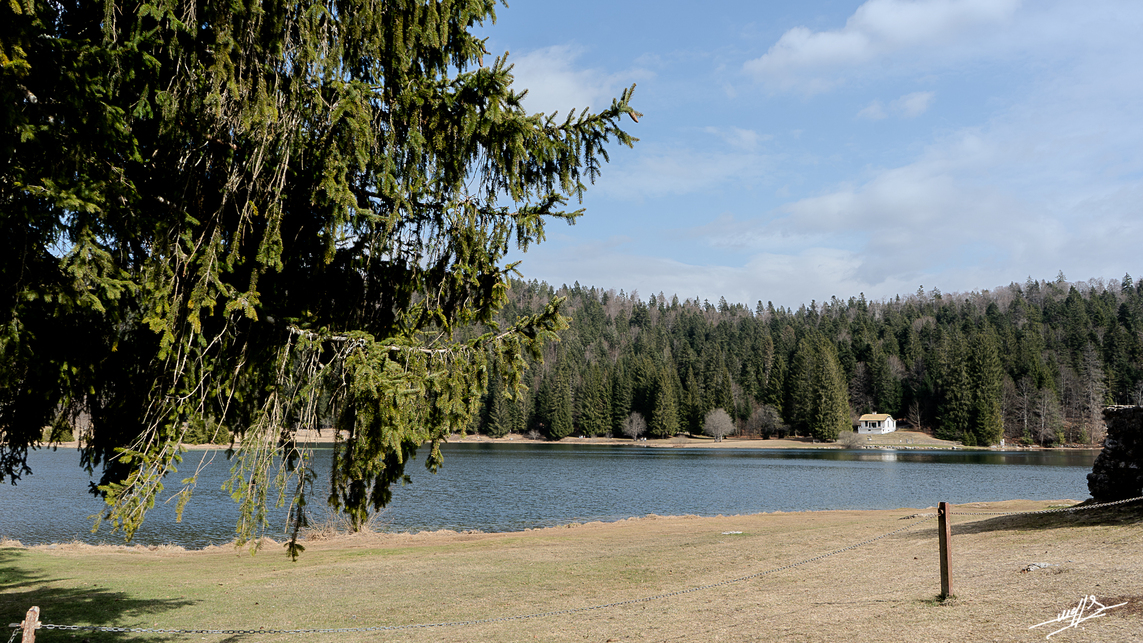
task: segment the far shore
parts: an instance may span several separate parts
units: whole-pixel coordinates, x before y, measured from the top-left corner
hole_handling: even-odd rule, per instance
[[[556,441],[513,434],[495,438],[481,434],[451,434],[445,442],[452,444],[562,444],[624,446],[648,448],[768,449],[829,449],[842,450],[851,448],[839,442],[821,442],[808,437],[791,437],[770,439],[734,436],[718,440],[708,436],[693,436],[682,434],[669,438],[642,438],[635,440],[629,438],[572,436]],[[922,431],[901,429],[887,434],[861,435],[860,449],[1005,451],[1100,450],[1103,445],[1071,445],[1056,447],[1027,446],[1010,443],[988,447],[966,447],[958,442],[938,439]],[[325,445],[334,443],[335,435],[333,429],[317,430],[307,429],[298,431],[297,438],[300,443],[312,445]],[[187,450],[225,449],[231,446],[226,444],[186,444]],[[78,441],[59,442],[54,446],[79,448]]]
[[[767,449],[843,449],[848,448],[839,442],[823,442],[807,437],[792,437],[765,439],[733,436],[718,440],[708,436],[693,436],[682,434],[666,439],[646,438],[637,439],[606,437],[569,437],[556,441],[533,439],[515,434],[497,438],[477,434],[464,436],[454,435],[449,437],[448,443],[536,443],[559,444],[595,444],[617,446],[631,446],[653,448]],[[881,435],[862,435],[862,448],[960,449],[965,448],[956,442],[936,439],[922,432],[900,430],[893,433]]]

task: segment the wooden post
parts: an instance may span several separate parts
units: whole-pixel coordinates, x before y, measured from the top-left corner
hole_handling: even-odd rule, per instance
[[[940,558],[941,590],[941,600],[947,599],[952,595],[951,570],[951,531],[949,521],[949,504],[941,501],[938,506],[938,523]]]
[[[25,619],[23,623],[22,634],[22,643],[35,643],[35,632],[39,625],[39,621],[40,607],[34,606],[27,611]]]

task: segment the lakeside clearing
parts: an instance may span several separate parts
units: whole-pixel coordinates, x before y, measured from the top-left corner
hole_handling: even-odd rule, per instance
[[[876,511],[829,511],[709,517],[651,517],[508,533],[363,534],[322,538],[315,532],[298,563],[291,563],[273,543],[255,556],[228,546],[188,552],[175,547],[97,547],[77,544],[23,548],[10,541],[0,545],[0,618],[16,623],[31,604],[42,607],[42,622],[140,627],[226,629],[355,627],[484,620],[602,605],[701,587],[775,569],[900,529],[933,508]],[[1052,640],[1138,641],[1143,622],[1143,508],[1132,506],[1047,515],[969,516],[965,512],[1026,511],[1073,504],[1064,500],[984,503],[956,506],[953,512],[953,601],[936,602],[940,584],[935,520],[830,557],[734,583],[664,598],[565,615],[450,627],[384,632],[310,635],[195,635],[192,640],[223,641],[613,641],[1043,641],[1045,628],[1027,629],[1075,606],[1083,595],[1094,595],[1104,604],[1129,603]],[[74,641],[72,633],[41,631],[39,641]],[[82,634],[91,642],[121,640],[122,634]],[[163,635],[134,634],[136,640],[161,640]]]

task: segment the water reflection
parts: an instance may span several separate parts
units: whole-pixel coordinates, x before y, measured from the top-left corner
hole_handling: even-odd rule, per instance
[[[866,460],[866,459],[886,462],[893,462],[897,461],[897,454],[895,451],[885,450],[880,450],[880,453],[863,454],[857,459]]]

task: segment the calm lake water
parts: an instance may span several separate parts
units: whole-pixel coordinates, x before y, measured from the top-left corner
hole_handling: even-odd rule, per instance
[[[1086,475],[1091,469],[1097,451],[1033,452],[712,449],[659,449],[618,446],[534,444],[446,444],[444,468],[435,476],[418,464],[407,467],[414,483],[394,490],[393,501],[378,522],[387,531],[456,530],[509,531],[594,520],[611,521],[642,515],[725,515],[798,510],[924,508],[942,501],[957,503],[1011,499],[1087,499]],[[78,465],[77,451],[62,450],[31,453],[30,464],[35,473],[14,486],[0,486],[0,534],[30,544],[58,542],[122,543],[122,538],[104,527],[92,535],[90,516],[100,511],[103,502],[85,493],[90,479]],[[231,541],[238,510],[221,487],[231,469],[223,452],[188,452],[180,469],[191,472],[202,457],[215,459],[205,469],[181,523],[175,522],[173,504],[157,505],[134,540],[144,545],[172,543],[194,548]],[[314,457],[320,469],[328,472],[329,450],[317,449]],[[273,516],[270,536],[282,529],[284,510]],[[317,488],[310,507],[324,506],[325,492]],[[172,489],[186,473],[172,475]]]

